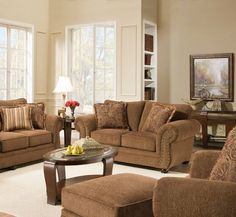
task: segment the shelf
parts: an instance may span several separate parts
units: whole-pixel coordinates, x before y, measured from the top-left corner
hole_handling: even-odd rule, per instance
[[[157,67],[150,65],[144,65],[144,68],[147,69],[155,69]]]
[[[146,51],[144,51],[144,54],[147,54],[154,55],[154,52]]]
[[[144,79],[145,83],[145,86],[151,84],[155,82],[154,80],[148,79]]]

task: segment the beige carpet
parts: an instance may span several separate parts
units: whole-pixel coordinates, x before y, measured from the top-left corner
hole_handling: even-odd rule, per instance
[[[18,217],[60,217],[61,205],[54,206],[46,204],[46,192],[43,171],[43,162],[19,168],[15,170],[0,173],[0,211],[9,213],[14,215]],[[183,177],[187,175],[187,174],[175,172],[170,172],[167,174],[163,174],[158,171],[139,168],[124,165],[116,164],[114,166],[114,174],[127,172],[132,173],[140,174],[156,178],[158,179],[164,176],[170,176]],[[102,163],[95,163],[97,164],[84,165],[67,167],[66,170],[68,177],[76,176],[80,175],[102,173]]]
[[[43,163],[37,163],[21,167],[15,170],[0,172],[0,212],[6,212],[13,215],[17,217],[60,217],[61,207],[60,205],[55,206],[47,204],[45,183],[44,179],[43,168]],[[153,177],[158,179],[165,176],[185,177],[188,174],[174,171],[167,174],[163,174],[158,171],[145,168],[141,168],[118,164],[114,164],[113,171],[114,174],[123,173],[134,173],[143,175]],[[94,164],[75,166],[70,166],[66,167],[66,171],[67,177],[71,177],[75,176],[93,174],[102,174],[102,163],[96,163]],[[74,130],[72,136],[72,142],[80,137]],[[63,134],[61,134],[61,140],[63,144]]]

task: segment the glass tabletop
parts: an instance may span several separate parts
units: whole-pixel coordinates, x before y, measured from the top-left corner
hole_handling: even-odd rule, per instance
[[[49,161],[57,162],[61,162],[66,164],[66,162],[71,163],[73,162],[78,163],[82,163],[88,161],[93,161],[95,162],[107,157],[115,156],[117,153],[117,149],[111,146],[103,146],[103,148],[101,149],[97,149],[85,150],[82,154],[76,155],[66,155],[66,148],[57,149],[53,151],[47,153],[43,156],[44,160]]]

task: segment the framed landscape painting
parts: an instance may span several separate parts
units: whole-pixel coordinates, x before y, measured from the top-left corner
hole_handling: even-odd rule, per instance
[[[233,74],[234,66],[233,53],[224,53],[222,54],[210,54],[194,55],[190,55],[190,98],[195,99],[214,100],[218,99],[226,101],[234,101],[234,81]]]

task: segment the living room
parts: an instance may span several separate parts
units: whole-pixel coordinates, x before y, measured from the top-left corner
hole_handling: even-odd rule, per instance
[[[151,82],[154,89],[154,94],[151,98],[161,103],[182,104],[186,101],[190,101],[190,55],[227,54],[236,54],[236,12],[236,2],[232,0],[135,0],[6,0],[0,0],[0,50],[5,49],[2,29],[6,29],[6,37],[9,37],[11,30],[15,28],[25,31],[30,55],[27,66],[29,70],[27,75],[22,71],[23,79],[27,80],[24,91],[20,91],[22,81],[8,93],[2,77],[1,100],[20,98],[26,98],[28,102],[45,102],[45,112],[50,115],[57,115],[64,103],[63,95],[54,91],[60,76],[66,76],[70,78],[74,90],[67,93],[67,99],[77,100],[81,104],[76,108],[75,115],[93,112],[93,104],[108,99],[130,102],[145,100],[145,85]],[[46,192],[42,161],[35,164],[25,165],[13,170],[7,170],[0,173],[0,191],[1,199],[0,211],[21,217],[44,217],[61,216],[61,206],[47,204]],[[117,174],[122,173],[135,173],[156,178],[172,176],[186,177],[189,171],[177,171],[171,170],[166,175],[158,170],[114,163],[113,172]],[[152,81],[147,81],[144,74],[145,68],[144,46],[145,40],[145,23],[154,29],[154,47],[151,72]],[[21,52],[18,57],[8,58],[6,62],[1,58],[2,71],[1,75],[8,71],[15,58],[20,62]],[[89,168],[81,164],[81,174],[93,174],[97,167]],[[78,167],[71,166],[68,171],[68,175],[72,176],[77,173]],[[98,43],[101,38],[110,39],[105,46],[101,48]],[[232,111],[236,110],[234,99],[226,104]],[[78,38],[84,38],[83,53],[78,45]],[[110,78],[102,80],[102,84],[96,89],[96,82],[100,82],[108,71]],[[72,132],[72,141],[78,138],[78,132]],[[64,143],[63,130],[60,132],[60,144]],[[84,73],[87,80],[82,79],[76,72]],[[83,57],[83,66],[74,64]],[[11,75],[6,82],[13,80],[17,73]],[[20,183],[25,183],[25,187],[29,186],[29,189],[23,188]],[[71,109],[67,108],[66,114],[70,114]],[[108,64],[99,68],[99,64]],[[236,78],[232,76],[232,84]],[[87,40],[93,41],[92,46]],[[233,90],[232,96],[235,96],[235,90]],[[102,164],[97,166],[102,169]],[[34,195],[33,200],[29,198]],[[100,35],[99,31],[104,32]],[[35,205],[36,200],[39,204]]]

